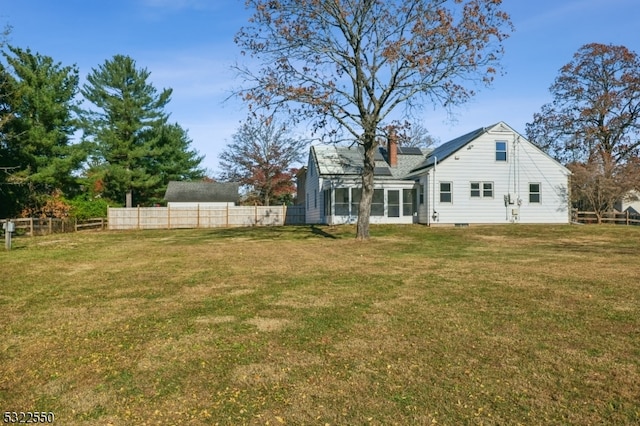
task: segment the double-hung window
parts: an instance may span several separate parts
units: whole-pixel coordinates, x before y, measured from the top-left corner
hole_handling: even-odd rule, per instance
[[[506,162],[507,160],[507,142],[505,141],[496,141],[495,146],[496,147],[495,154],[495,160],[498,162]]]
[[[541,201],[541,187],[540,183],[529,183],[529,203],[540,203]]]
[[[440,182],[440,202],[443,203],[452,203],[452,183],[450,182]]]
[[[484,182],[482,183],[483,189],[483,198],[492,198],[493,196],[493,182]]]
[[[493,182],[470,182],[470,198],[493,198],[494,194],[493,186]]]

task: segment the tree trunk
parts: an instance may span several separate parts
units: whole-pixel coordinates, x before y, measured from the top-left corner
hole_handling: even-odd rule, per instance
[[[362,190],[361,199],[359,205],[359,211],[357,225],[356,239],[361,241],[370,239],[369,231],[371,208],[374,190],[374,178],[375,156],[376,145],[375,142],[375,135],[365,139],[364,167],[362,175]]]
[[[602,213],[597,210],[596,209],[595,214],[597,222],[597,224],[602,224]]]

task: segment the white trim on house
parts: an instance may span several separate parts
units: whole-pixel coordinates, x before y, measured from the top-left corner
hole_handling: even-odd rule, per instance
[[[390,164],[386,149],[381,148],[376,161],[375,189],[382,203],[372,206],[371,223],[419,223],[433,225],[520,223],[570,223],[569,197],[569,170],[553,159],[501,121],[495,125],[479,129],[441,145],[432,151],[406,152],[398,151],[398,163],[394,166]],[[306,223],[340,224],[356,222],[354,197],[361,185],[362,152],[355,148],[320,146],[311,148],[305,180]],[[409,207],[407,198],[411,198],[411,214],[407,214]]]
[[[431,194],[428,198],[429,207],[420,211],[418,222],[431,225],[522,223],[570,223],[568,180],[570,173],[567,169],[524,138],[504,123],[499,124],[471,133],[467,139],[454,140],[457,144],[456,148],[447,150],[446,144],[434,151],[434,156],[441,152],[446,153],[446,157],[426,162],[411,175],[417,176]],[[451,183],[451,202],[441,202],[439,195],[439,185],[443,182]],[[530,184],[538,184],[533,203],[530,199]],[[504,146],[503,142],[507,142],[506,161]]]
[[[359,200],[359,191],[362,186],[360,174],[363,162],[363,153],[361,149],[335,146],[313,146],[310,150],[305,180],[306,206],[305,216],[307,223],[338,224],[356,223],[357,219],[357,207]],[[376,174],[374,188],[374,202],[369,222],[376,224],[389,223],[411,224],[417,221],[417,185],[414,181],[405,179],[408,172],[423,161],[429,151],[425,151],[413,148],[409,149],[398,149],[396,165],[390,164],[387,150],[381,147],[376,155]]]

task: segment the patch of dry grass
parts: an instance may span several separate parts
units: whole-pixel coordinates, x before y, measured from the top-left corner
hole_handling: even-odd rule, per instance
[[[353,240],[353,227],[321,228],[325,235],[307,227],[79,234],[14,240],[14,251],[1,253],[0,332],[0,408],[4,411],[53,411],[59,424],[577,424],[632,424],[640,421],[640,229],[616,227],[503,226],[458,229],[386,226],[373,228],[374,240],[363,244]]]

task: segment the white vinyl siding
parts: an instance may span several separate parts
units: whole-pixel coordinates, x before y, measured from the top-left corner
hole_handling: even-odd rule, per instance
[[[426,200],[429,204],[420,214],[420,223],[447,224],[486,224],[511,223],[514,217],[513,210],[517,212],[517,221],[521,223],[569,223],[567,169],[562,166],[519,135],[507,136],[505,129],[500,129],[499,134],[485,133],[455,153],[437,163],[436,170],[437,182],[435,186],[426,178],[427,192]],[[496,141],[507,141],[508,158],[516,156],[518,161],[496,161]],[[539,183],[541,203],[529,203],[529,183]],[[451,182],[451,203],[440,202],[441,182]],[[505,206],[505,196],[511,194],[515,200],[514,204]],[[431,219],[434,209],[437,213],[437,222]],[[433,170],[429,169],[427,177],[431,176]],[[434,200],[436,204],[434,208],[431,204]]]
[[[305,181],[305,219],[306,223],[321,223],[325,222],[324,207],[324,192],[321,191],[322,185],[322,179],[317,172],[317,167],[310,151],[307,167],[308,172]],[[312,201],[311,197],[315,197]]]

